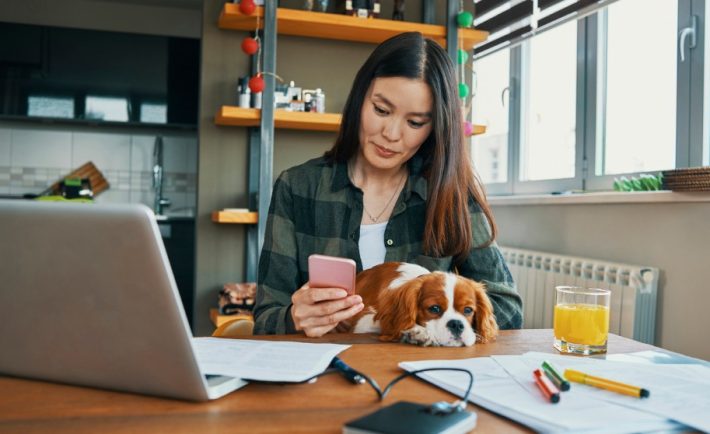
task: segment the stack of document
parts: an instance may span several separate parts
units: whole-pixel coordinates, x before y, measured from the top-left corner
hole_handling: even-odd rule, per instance
[[[324,371],[335,356],[349,347],[349,345],[300,343],[294,342],[249,340],[214,338],[193,338],[193,346],[196,351],[198,364],[202,373],[210,375],[220,375],[250,380],[280,382],[300,382],[308,379]]]
[[[453,367],[466,369],[474,373],[475,381],[470,400],[480,406],[542,432],[588,432],[623,433],[678,429],[687,426],[704,431],[710,430],[710,367],[699,364],[668,364],[660,365],[619,362],[596,359],[538,353],[528,353],[521,356],[497,356],[455,360],[435,360],[400,363],[400,367],[409,371],[433,367]],[[589,374],[649,389],[651,397],[640,399],[572,382],[570,391],[563,392],[559,403],[553,404],[546,400],[534,382],[532,373],[545,360],[550,361],[561,370],[575,369]],[[417,376],[463,398],[468,381],[466,375],[456,372],[434,371],[422,373]]]

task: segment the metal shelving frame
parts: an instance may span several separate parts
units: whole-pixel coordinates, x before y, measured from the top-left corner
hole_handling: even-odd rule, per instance
[[[262,249],[272,190],[274,139],[274,98],[277,38],[278,32],[276,15],[277,9],[277,0],[265,0],[264,5],[263,29],[261,36],[263,67],[265,86],[262,96],[261,123],[260,128],[248,128],[249,140],[249,163],[248,184],[249,210],[258,210],[258,224],[247,226],[247,234],[245,266],[247,282],[257,282],[257,277],[259,256]],[[458,43],[456,18],[461,3],[457,0],[447,0],[447,52],[456,65]],[[435,23],[435,0],[423,0],[422,5],[422,15],[424,23]],[[256,65],[252,64],[252,72],[256,74]]]

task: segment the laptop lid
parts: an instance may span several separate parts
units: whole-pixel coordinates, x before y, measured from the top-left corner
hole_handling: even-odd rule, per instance
[[[219,394],[210,393],[205,379],[200,372],[191,343],[191,334],[158,228],[151,210],[143,205],[109,205],[0,200],[0,374],[190,400],[207,400],[237,388],[241,384],[222,382]]]

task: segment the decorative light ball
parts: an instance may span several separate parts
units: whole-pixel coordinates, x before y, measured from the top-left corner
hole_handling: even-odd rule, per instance
[[[473,16],[471,12],[466,11],[462,11],[458,13],[457,18],[457,22],[459,27],[465,28],[469,28],[472,26],[473,22]]]
[[[265,86],[264,79],[260,76],[253,76],[249,81],[248,85],[252,93],[258,93],[262,92]]]
[[[463,49],[458,49],[458,54],[457,58],[458,60],[458,64],[465,64],[468,60],[469,55],[467,51]]]
[[[474,128],[472,123],[467,121],[465,121],[464,124],[464,133],[466,137],[469,137],[473,135],[474,133]]]
[[[462,98],[462,99],[467,97],[469,93],[469,88],[467,84],[463,83],[459,83],[459,97]]]
[[[256,6],[253,0],[241,0],[239,7],[240,12],[244,14],[245,15],[249,15],[253,14],[256,8]]]
[[[258,47],[259,45],[257,40],[253,38],[249,37],[246,37],[243,41],[241,45],[241,49],[248,55],[252,55],[256,53],[258,51]]]

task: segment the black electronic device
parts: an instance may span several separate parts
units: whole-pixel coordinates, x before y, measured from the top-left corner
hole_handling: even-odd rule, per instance
[[[476,426],[477,418],[476,413],[468,411],[459,406],[439,403],[429,405],[400,401],[359,418],[348,422],[343,427],[342,434],[454,434],[467,433]]]

